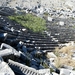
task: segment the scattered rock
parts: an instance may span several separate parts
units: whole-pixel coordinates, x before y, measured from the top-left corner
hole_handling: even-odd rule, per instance
[[[53,21],[54,19],[53,18],[48,16],[47,20],[49,21]]]
[[[73,70],[73,67],[71,66],[63,65],[62,68],[66,69]]]
[[[50,58],[56,58],[57,56],[52,52],[47,52],[47,57]]]
[[[54,72],[52,72],[52,75],[60,75]]]
[[[62,68],[61,70],[60,68],[60,75],[70,75],[71,74],[71,70]]]
[[[0,56],[0,75],[16,75],[14,73],[7,63],[3,61],[3,60]]]
[[[61,21],[57,23],[62,26],[65,24],[63,23],[65,22]]]

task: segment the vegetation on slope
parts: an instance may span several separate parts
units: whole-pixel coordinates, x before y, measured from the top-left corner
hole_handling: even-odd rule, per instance
[[[26,14],[24,15],[19,15],[13,16],[9,16],[9,19],[13,20],[17,22],[30,30],[34,32],[41,32],[45,30],[46,30],[46,21],[43,19],[39,17],[35,16],[31,14]]]

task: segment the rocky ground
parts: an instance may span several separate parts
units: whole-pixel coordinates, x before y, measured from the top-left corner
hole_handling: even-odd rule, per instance
[[[73,0],[53,0],[55,1],[49,0],[45,0],[47,1],[41,0],[35,0],[37,1],[33,0],[4,0],[0,2],[0,5],[3,6],[16,7],[16,6],[23,7],[32,8],[38,5],[39,4],[40,4],[46,8],[51,8],[52,10],[52,8],[57,9],[61,9],[70,10],[68,9],[74,10],[75,8],[74,9],[75,1]]]

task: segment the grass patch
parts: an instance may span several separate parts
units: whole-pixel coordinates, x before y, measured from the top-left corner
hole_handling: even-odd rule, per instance
[[[39,17],[35,16],[31,14],[27,14],[23,15],[9,16],[8,18],[12,20],[17,22],[18,23],[22,25],[26,28],[34,32],[44,32],[42,31],[46,30],[46,21],[43,19]]]

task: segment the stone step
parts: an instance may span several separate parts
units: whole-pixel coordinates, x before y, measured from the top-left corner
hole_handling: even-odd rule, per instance
[[[42,43],[43,44],[38,43],[40,44],[35,43],[36,46],[59,46],[56,44],[44,44]]]
[[[48,40],[50,41],[46,40],[48,41],[43,41],[37,40],[32,42],[35,44],[35,43],[38,44],[59,44],[56,42],[52,41]]]
[[[44,41],[51,41],[51,39],[46,39],[42,38],[44,39],[38,38],[40,39],[36,38],[29,38],[31,37],[27,38],[27,40],[36,41],[41,41],[39,42]]]

